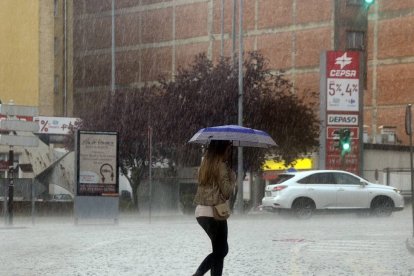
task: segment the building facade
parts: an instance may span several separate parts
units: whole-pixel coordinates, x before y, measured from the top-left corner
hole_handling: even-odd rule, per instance
[[[319,60],[321,52],[328,50],[360,50],[366,53],[366,79],[364,94],[364,124],[366,132],[366,142],[380,143],[385,142],[406,144],[408,140],[404,127],[404,116],[406,104],[414,102],[414,35],[412,28],[414,21],[414,2],[410,0],[387,1],[377,0],[368,8],[362,4],[363,0],[249,0],[243,2],[244,51],[260,50],[269,61],[269,66],[275,70],[283,70],[300,92],[308,90],[319,91]],[[188,65],[198,53],[204,52],[214,61],[222,54],[230,57],[234,48],[233,39],[233,25],[238,33],[238,6],[233,20],[233,0],[113,0],[97,1],[75,0],[74,5],[73,57],[74,67],[74,108],[82,108],[83,97],[112,90],[140,87],[146,82],[154,82],[162,75],[173,78],[179,67]]]
[[[71,20],[72,12],[70,11],[73,1],[61,0],[43,0],[23,1],[5,0],[0,2],[0,37],[1,41],[0,48],[0,98],[6,105],[11,99],[17,105],[35,106],[39,108],[39,114],[43,116],[71,116],[73,107],[71,82],[72,78],[71,60],[67,57],[71,54],[71,28],[66,28]]]
[[[67,27],[73,13],[71,11],[72,1],[62,0],[32,0],[28,1],[2,0],[0,4],[0,99],[4,105],[12,102],[16,105],[33,106],[38,107],[39,115],[51,117],[72,116],[73,109],[72,96],[72,84],[71,53],[71,28]],[[31,163],[34,172],[19,170],[14,176],[20,178],[32,178],[51,164],[56,158],[53,154],[53,148],[41,142],[37,148],[26,148],[19,146],[14,147],[14,159],[16,163],[23,164]],[[0,145],[0,163],[8,160],[10,147],[6,145]],[[7,176],[8,166],[0,168],[0,178]]]

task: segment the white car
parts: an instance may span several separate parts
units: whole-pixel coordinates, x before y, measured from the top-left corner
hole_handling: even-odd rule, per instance
[[[276,180],[276,184],[268,185],[265,189],[265,196],[262,200],[263,209],[270,210],[281,210],[285,209],[292,210],[296,216],[304,218],[310,217],[315,210],[327,210],[325,209],[338,210],[352,209],[359,210],[369,210],[374,214],[380,216],[389,216],[393,211],[402,210],[404,207],[404,199],[397,189],[393,187],[371,183],[364,179],[354,174],[345,171],[335,170],[310,170],[312,171],[290,172],[280,174]]]

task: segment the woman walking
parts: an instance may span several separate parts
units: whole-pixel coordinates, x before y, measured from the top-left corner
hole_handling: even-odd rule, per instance
[[[227,235],[228,237],[227,219],[219,220],[215,219],[213,210],[214,206],[225,202],[230,199],[234,189],[236,177],[229,164],[231,159],[231,143],[228,141],[212,140],[209,145],[200,167],[198,175],[198,186],[194,202],[197,206],[195,212],[197,221],[210,238],[212,245],[212,252],[202,262],[193,276],[199,276],[203,275],[210,269],[212,276],[218,276],[222,275],[224,259],[228,252]]]

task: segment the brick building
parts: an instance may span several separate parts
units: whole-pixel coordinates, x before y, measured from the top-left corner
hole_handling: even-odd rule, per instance
[[[362,0],[245,0],[243,5],[244,51],[260,50],[269,61],[270,67],[276,70],[283,69],[299,91],[311,90],[319,92],[319,58],[322,51],[355,49],[365,52],[367,61],[366,88],[364,92],[364,123],[367,134],[367,142],[385,142],[380,133],[396,133],[396,139],[388,139],[392,143],[408,143],[404,128],[405,105],[414,101],[414,0],[376,0],[369,10],[361,4]],[[74,112],[83,107],[83,98],[107,91],[140,87],[146,82],[155,82],[161,74],[172,78],[180,66],[186,66],[197,53],[204,52],[214,61],[221,55],[223,37],[223,54],[231,57],[232,50],[233,0],[75,0],[73,6],[73,82]],[[236,11],[236,29],[238,24]]]

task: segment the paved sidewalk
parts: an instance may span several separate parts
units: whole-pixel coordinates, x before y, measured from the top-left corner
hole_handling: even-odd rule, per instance
[[[26,218],[16,218],[14,228],[0,227],[0,275],[75,275],[79,276],[126,275],[192,275],[200,262],[211,250],[208,238],[192,216],[175,215],[161,216],[154,215],[150,224],[147,216],[122,215],[118,225],[94,221],[75,226],[72,219],[68,217],[52,218],[38,218],[35,225],[31,225],[31,220]],[[414,275],[414,256],[410,254],[406,247],[406,241],[412,234],[411,206],[387,218],[361,217],[354,214],[338,214],[318,215],[309,220],[300,220],[268,213],[242,216],[234,215],[229,220],[229,253],[225,260],[224,275],[238,276],[314,275]]]

